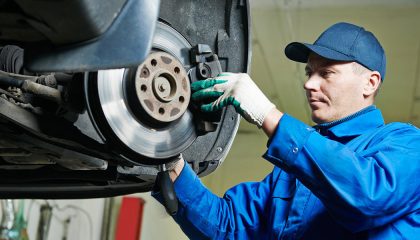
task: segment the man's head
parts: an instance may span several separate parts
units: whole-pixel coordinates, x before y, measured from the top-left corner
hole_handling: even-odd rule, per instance
[[[330,60],[311,52],[305,69],[308,79],[304,85],[308,102],[312,111],[312,118],[314,122],[319,123],[329,122],[340,119],[358,111],[368,106],[373,104],[375,94],[380,84],[380,73],[376,71],[372,71],[355,62],[349,62]]]
[[[360,27],[346,23],[338,23],[329,28],[312,44],[294,42],[288,45],[285,50],[286,56],[290,59],[295,61],[307,63],[306,68],[308,79],[304,86],[306,91],[309,104],[312,110],[312,119],[317,123],[329,122],[340,119],[360,110],[372,104],[377,91],[384,78],[386,61],[384,51],[377,39],[369,32]]]

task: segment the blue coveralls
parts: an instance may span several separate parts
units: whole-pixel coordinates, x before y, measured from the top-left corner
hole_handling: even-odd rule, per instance
[[[268,149],[263,157],[275,165],[273,170],[262,182],[251,182],[239,184],[226,192],[223,198],[214,195],[204,186],[187,163],[174,184],[179,203],[179,211],[174,218],[190,239],[420,239],[420,130],[413,125],[401,123],[393,123],[385,125],[380,110],[372,106],[341,120],[311,127],[286,114],[282,117],[278,129],[268,142]]]

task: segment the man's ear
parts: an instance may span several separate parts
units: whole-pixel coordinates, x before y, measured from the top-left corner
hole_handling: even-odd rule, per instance
[[[367,75],[366,77],[368,78],[364,87],[364,96],[367,97],[374,95],[376,95],[375,94],[381,83],[381,76],[379,72],[377,71],[370,71]]]

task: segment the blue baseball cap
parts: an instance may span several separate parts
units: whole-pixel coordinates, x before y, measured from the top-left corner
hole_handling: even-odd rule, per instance
[[[288,58],[294,61],[306,63],[311,52],[313,52],[327,59],[339,61],[353,61],[358,63],[373,71],[377,71],[380,73],[382,82],[384,80],[386,69],[386,58],[385,53],[381,45],[374,35],[370,32],[361,27],[348,23],[342,22],[333,25],[324,31],[314,43],[314,44],[295,42],[288,44],[285,49],[285,53]]]

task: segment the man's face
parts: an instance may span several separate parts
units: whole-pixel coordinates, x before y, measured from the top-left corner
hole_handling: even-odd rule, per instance
[[[364,86],[366,82],[366,74],[361,74],[355,73],[353,63],[351,62],[342,62],[325,59],[315,54],[311,54],[305,69],[308,79],[304,85],[308,102],[312,112],[312,120],[317,123],[322,123],[329,122],[340,119],[360,110],[368,105],[364,96]]]

